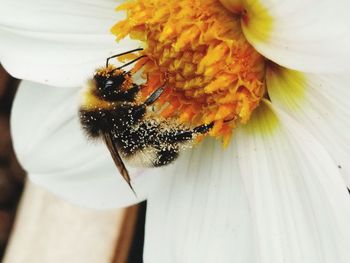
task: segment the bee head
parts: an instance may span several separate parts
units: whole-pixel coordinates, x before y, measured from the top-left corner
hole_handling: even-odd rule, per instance
[[[97,96],[104,100],[111,101],[115,100],[119,93],[123,90],[127,89],[131,84],[131,78],[130,73],[121,70],[110,68],[106,68],[103,70],[98,70],[93,77],[93,81],[95,82],[96,92]]]

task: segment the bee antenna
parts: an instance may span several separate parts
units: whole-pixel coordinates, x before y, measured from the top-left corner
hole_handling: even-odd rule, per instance
[[[139,48],[135,49],[121,53],[111,56],[106,59],[106,67],[108,67],[109,63],[109,61],[110,59],[118,57],[124,55],[138,51],[140,51],[144,49],[142,48]]]

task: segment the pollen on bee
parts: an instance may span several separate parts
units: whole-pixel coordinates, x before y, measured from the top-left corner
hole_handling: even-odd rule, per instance
[[[190,0],[134,0],[122,5],[117,10],[126,10],[127,18],[114,26],[111,31],[119,39],[129,36],[145,42],[145,49],[141,52],[148,57],[147,62],[143,61],[143,71],[142,76],[147,80],[141,91],[142,96],[140,100],[144,100],[153,90],[166,82],[165,93],[155,103],[155,109],[159,110],[161,116],[167,119],[174,119],[179,123],[191,126],[214,122],[214,128],[208,135],[216,137],[222,137],[224,142],[228,142],[234,128],[240,123],[244,123],[248,121],[253,111],[258,105],[265,92],[264,80],[265,70],[265,60],[248,42],[242,34],[240,16],[236,17],[225,8],[216,0]]]

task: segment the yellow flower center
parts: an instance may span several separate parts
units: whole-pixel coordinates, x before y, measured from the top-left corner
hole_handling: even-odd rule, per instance
[[[166,90],[156,103],[161,115],[166,118],[171,118],[181,123],[192,126],[201,124],[214,122],[214,127],[210,133],[211,136],[223,136],[225,145],[229,141],[234,127],[249,120],[252,112],[258,105],[265,92],[264,80],[265,70],[265,60],[247,41],[242,33],[240,17],[234,15],[229,11],[217,0],[134,0],[122,5],[117,10],[127,10],[127,18],[113,26],[112,31],[119,40],[127,36],[145,42],[145,47],[141,54],[147,55],[148,59],[140,61],[135,67],[142,67],[144,76],[147,80],[142,92],[146,96],[158,87],[165,84]]]

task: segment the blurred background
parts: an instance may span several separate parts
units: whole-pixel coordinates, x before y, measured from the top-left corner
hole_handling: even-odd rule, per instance
[[[12,103],[19,81],[9,76],[0,64],[0,261],[3,256],[13,223],[19,199],[23,189],[25,173],[18,163],[13,150],[11,141],[9,119]]]
[[[54,262],[77,263],[83,262],[102,263],[142,263],[146,202],[124,209],[118,209],[114,211],[100,212],[75,207],[25,180],[26,175],[17,160],[12,146],[10,128],[10,113],[13,100],[20,81],[11,77],[0,65],[0,262],[11,263],[49,263]],[[89,231],[94,240],[82,240],[79,234],[84,232]],[[110,239],[106,238],[106,232],[109,233]],[[52,228],[56,230],[54,235]]]

